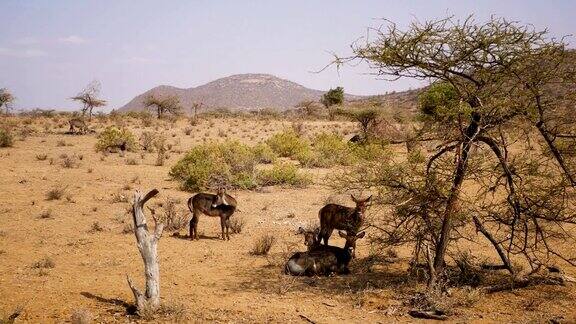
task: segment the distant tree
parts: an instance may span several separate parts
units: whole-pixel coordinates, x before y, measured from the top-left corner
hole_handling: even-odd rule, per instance
[[[161,97],[152,95],[149,95],[144,102],[145,107],[153,107],[156,109],[158,119],[162,118],[165,114],[169,113],[173,115],[177,115],[181,113],[182,109],[179,98],[176,96],[172,96],[170,95]]]
[[[369,139],[371,132],[372,128],[376,125],[379,114],[379,110],[372,108],[366,108],[350,113],[351,118],[359,123],[360,128],[364,139]]]
[[[5,113],[9,113],[12,104],[15,100],[15,97],[11,94],[7,88],[0,88],[0,112],[4,111]]]
[[[70,99],[80,102],[84,105],[83,106],[81,111],[83,116],[85,116],[87,112],[89,115],[89,120],[91,120],[93,108],[101,107],[106,105],[106,101],[98,98],[100,94],[101,85],[98,81],[94,80],[88,86],[75,96]]]
[[[331,89],[322,96],[321,101],[321,102],[325,107],[328,111],[331,120],[334,118],[334,111],[332,108],[333,106],[342,104],[344,100],[344,92],[343,87],[336,87],[335,89]]]
[[[312,116],[318,114],[319,103],[317,101],[309,100],[305,100],[300,102],[294,107],[297,109],[307,116]]]
[[[204,103],[201,101],[197,102],[194,102],[192,105],[192,106],[194,113],[194,118],[197,119],[198,111],[199,110],[204,106]]]

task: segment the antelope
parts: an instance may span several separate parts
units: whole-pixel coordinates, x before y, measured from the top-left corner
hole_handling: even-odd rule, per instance
[[[190,240],[199,239],[197,229],[199,218],[201,213],[213,217],[220,217],[222,234],[222,240],[230,240],[229,231],[230,224],[229,219],[237,208],[237,201],[231,196],[226,193],[224,188],[219,188],[216,194],[203,193],[199,193],[190,198],[187,203],[189,209],[193,215],[190,221]]]
[[[328,204],[321,208],[319,212],[320,225],[319,242],[324,241],[324,245],[328,246],[328,241],[334,229],[343,230],[350,235],[355,235],[360,229],[364,221],[364,214],[367,208],[367,204],[370,200],[372,195],[365,199],[358,199],[351,195],[352,200],[355,202],[356,206],[355,208],[348,207],[336,204]],[[344,248],[352,248],[354,257],[355,244],[355,240],[348,242],[348,239]]]
[[[88,130],[88,128],[84,120],[80,118],[73,118],[69,120],[70,129],[69,127],[69,133],[78,134],[79,132],[85,134]],[[75,129],[79,129],[76,132]]]
[[[285,274],[297,276],[305,275],[309,276],[316,275],[330,275],[331,273],[346,274],[350,273],[348,265],[352,258],[354,245],[356,240],[364,237],[365,231],[351,236],[339,230],[339,235],[346,239],[348,248],[342,248],[331,246],[325,246],[321,245],[317,238],[318,231],[310,231],[304,232],[300,227],[300,233],[304,234],[305,240],[308,250],[307,252],[295,252],[286,263],[284,268]]]

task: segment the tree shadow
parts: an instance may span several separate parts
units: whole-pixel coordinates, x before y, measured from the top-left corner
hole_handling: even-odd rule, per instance
[[[220,236],[208,236],[203,234],[199,234],[201,235],[198,235],[199,239],[218,240],[222,240]],[[194,241],[189,239],[191,238],[187,235],[184,235],[179,233],[175,233],[171,235],[173,236],[172,237],[183,240]]]
[[[283,264],[271,263],[258,268],[253,268],[238,275],[244,279],[229,289],[243,292],[250,290],[261,293],[274,294],[282,294],[294,291],[307,291],[316,294],[320,293],[329,296],[343,296],[369,289],[388,289],[396,291],[404,291],[413,290],[416,282],[407,271],[400,269],[399,264],[388,264],[382,263],[382,267],[377,270],[371,270],[365,264],[373,262],[369,257],[353,261],[350,267],[352,273],[345,275],[319,276],[307,277],[297,277],[284,274],[283,269]]]
[[[95,300],[101,303],[110,305],[115,306],[119,306],[123,307],[128,315],[135,315],[137,310],[136,306],[134,304],[115,298],[106,298],[101,296],[95,295],[89,292],[81,292],[80,294],[85,297],[91,299]]]

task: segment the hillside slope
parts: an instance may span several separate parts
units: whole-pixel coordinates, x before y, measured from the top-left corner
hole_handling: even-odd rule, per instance
[[[168,95],[175,95],[179,97],[181,104],[185,109],[189,109],[194,102],[202,102],[205,108],[255,109],[268,108],[275,108],[284,109],[293,107],[303,100],[319,100],[325,91],[310,89],[291,81],[282,79],[268,74],[239,74],[219,79],[197,87],[183,89],[165,85],[156,87],[141,94],[119,109],[119,111],[135,111],[144,109],[143,101],[149,95],[163,96]],[[361,98],[357,96],[347,95],[348,98]]]

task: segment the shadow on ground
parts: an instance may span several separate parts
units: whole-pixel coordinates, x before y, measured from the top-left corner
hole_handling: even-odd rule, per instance
[[[220,236],[208,236],[203,234],[199,234],[198,236],[199,240],[205,240],[203,239],[212,240],[222,240]],[[190,240],[190,237],[187,235],[178,233],[174,233],[171,237],[184,240]]]
[[[123,307],[125,311],[128,315],[135,315],[137,310],[135,305],[127,302],[120,299],[114,298],[106,298],[101,296],[95,295],[89,292],[81,292],[80,294],[85,297],[99,302],[111,306],[118,306]],[[116,312],[116,308],[112,310],[110,310],[112,313]]]
[[[408,273],[397,264],[383,262],[377,271],[369,270],[374,263],[373,258],[356,259],[351,267],[351,274],[314,277],[296,277],[283,274],[283,264],[280,258],[271,256],[267,265],[242,272],[239,277],[244,278],[240,283],[228,288],[233,291],[245,291],[250,290],[262,293],[277,294],[282,294],[293,291],[308,291],[330,296],[347,295],[368,289],[374,289],[409,290],[413,290],[415,281]]]

